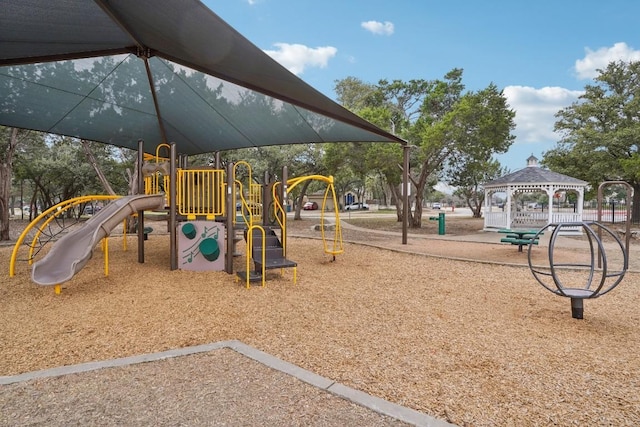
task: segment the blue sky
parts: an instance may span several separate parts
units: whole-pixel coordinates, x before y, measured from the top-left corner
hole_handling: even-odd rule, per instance
[[[440,79],[453,68],[463,68],[463,82],[468,90],[480,90],[493,83],[503,90],[511,108],[516,111],[516,140],[509,152],[497,158],[512,171],[526,167],[526,157],[533,154],[541,160],[543,152],[554,147],[558,137],[553,131],[554,113],[575,101],[597,72],[613,60],[640,60],[640,32],[637,28],[640,14],[640,2],[625,0],[594,1],[544,0],[531,1],[513,0],[461,0],[454,2],[423,0],[322,0],[204,0],[207,6],[249,40],[316,89],[333,99],[335,81],[351,76],[373,84],[381,80]]]

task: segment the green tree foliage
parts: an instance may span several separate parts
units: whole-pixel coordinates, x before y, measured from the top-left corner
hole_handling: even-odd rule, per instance
[[[455,179],[448,180],[451,184],[456,186],[454,194],[462,199],[472,211],[474,218],[480,218],[482,215],[481,209],[484,203],[485,198],[484,191],[484,184],[500,177],[507,173],[507,169],[502,167],[498,161],[493,159],[483,161],[475,160],[466,164],[462,173]]]
[[[515,112],[509,109],[504,94],[493,83],[483,90],[465,94],[450,113],[442,121],[443,126],[437,126],[449,133],[448,138],[455,141],[457,154],[448,157],[445,181],[450,185],[457,188],[456,194],[464,199],[476,218],[481,216],[481,208],[484,202],[484,191],[483,184],[499,177],[505,172],[498,162],[493,158],[494,154],[503,153],[509,149],[515,138],[511,133],[515,126],[514,120]]]
[[[28,131],[15,128],[11,128],[0,126],[0,241],[10,239],[10,228],[9,215],[13,208],[12,197],[12,186],[15,157],[19,151],[34,135]]]
[[[339,102],[373,123],[407,140],[410,147],[410,166],[409,177],[414,188],[415,210],[409,213],[410,226],[421,227],[423,199],[442,177],[445,170],[450,174],[448,181],[473,187],[473,182],[482,179],[479,174],[483,166],[493,167],[491,160],[492,154],[505,152],[513,142],[514,114],[508,107],[504,95],[492,84],[485,89],[476,93],[463,93],[462,69],[453,69],[445,75],[443,79],[429,80],[392,81],[382,80],[376,86],[368,85],[355,78],[348,78],[338,82],[336,88]],[[374,171],[384,176],[396,201],[402,198],[400,191],[402,158],[402,148],[396,144],[378,144],[365,144],[365,152],[355,148],[344,149],[344,156],[334,156],[340,159],[342,166],[357,165],[370,173]],[[402,220],[402,205],[396,202],[398,220]],[[480,199],[473,201],[481,203]]]
[[[255,182],[264,184],[265,173],[268,173],[271,182],[275,181],[281,182],[283,173],[283,167],[287,167],[288,178],[312,175],[326,175],[327,173],[322,160],[324,155],[325,144],[290,144],[290,145],[259,147],[221,152],[221,161],[224,165],[230,162],[246,161],[251,167],[252,178]],[[300,210],[303,205],[302,201],[307,192],[324,188],[324,184],[312,181],[305,181],[288,196],[295,200],[295,212],[294,219],[300,219]],[[247,171],[243,168],[238,168],[239,180],[245,179]],[[213,156],[209,156],[208,163],[213,165]],[[202,155],[195,158],[202,158]]]
[[[103,185],[98,179],[95,171],[89,162],[79,140],[67,137],[49,135],[46,140],[34,141],[24,147],[16,158],[16,168],[15,175],[17,179],[28,181],[33,191],[31,204],[47,208],[65,200],[82,195],[99,194],[106,194]],[[127,165],[121,163],[114,155],[114,148],[101,143],[92,143],[91,148],[100,169],[104,171],[115,192],[119,194],[126,194],[127,185],[124,170]]]
[[[628,182],[634,188],[633,205],[633,219],[640,219],[640,62],[628,62],[618,61],[610,63],[595,79],[594,83],[586,86],[584,94],[572,105],[559,111],[556,116],[555,130],[561,133],[561,139],[555,147],[544,154],[543,163],[554,170],[589,182],[594,189],[603,181],[619,180]]]

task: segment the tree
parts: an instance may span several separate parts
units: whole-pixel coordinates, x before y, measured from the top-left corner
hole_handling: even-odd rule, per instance
[[[448,157],[445,181],[450,185],[457,188],[456,194],[465,200],[474,217],[481,218],[481,209],[484,202],[484,193],[483,184],[499,177],[505,172],[498,162],[493,159],[493,155],[506,152],[516,137],[510,133],[515,127],[514,119],[515,112],[509,109],[504,93],[500,91],[491,83],[486,89],[476,92],[470,92],[464,95],[454,108],[444,119],[442,128],[450,134],[449,138],[456,141],[456,155]]]
[[[19,145],[28,135],[28,131],[26,131],[15,128],[0,127],[0,241],[6,240],[10,240],[10,232],[9,211],[14,207],[10,205],[11,193],[11,186],[13,175],[13,166],[14,156]]]
[[[112,195],[116,195],[116,194],[107,178],[101,168],[96,157],[91,149],[90,142],[86,140],[81,140],[81,144],[87,158],[91,166],[92,166],[104,188],[107,194]]]
[[[337,86],[338,100],[350,100],[350,105],[361,106],[357,112],[364,118],[393,133],[407,140],[410,146],[415,148],[410,151],[410,165],[409,178],[415,189],[415,212],[409,212],[410,227],[417,228],[421,227],[422,207],[426,186],[435,182],[446,158],[451,154],[454,142],[443,138],[444,133],[434,132],[433,127],[442,120],[457,102],[464,87],[461,82],[462,76],[462,69],[454,69],[445,75],[444,80],[429,80],[417,79],[406,82],[398,80],[380,80],[373,93],[368,85],[361,85],[366,96],[359,98],[353,95],[352,86],[359,84],[358,80],[350,80],[350,85]],[[371,162],[366,166],[382,168],[397,201],[401,200],[402,196],[398,185],[401,181],[402,151],[398,145],[394,148],[382,148],[381,144],[370,144],[368,158]],[[396,202],[398,221],[402,220],[402,205]],[[338,91],[346,87],[350,89],[345,95]]]
[[[501,167],[500,163],[495,158],[483,161],[475,161],[466,163],[464,171],[455,179],[448,180],[450,184],[457,187],[453,194],[464,200],[467,205],[471,210],[474,218],[480,218],[482,215],[481,209],[484,203],[484,196],[485,196],[483,184],[498,178],[506,173],[506,168]]]
[[[16,176],[31,183],[33,190],[31,205],[40,205],[44,208],[50,207],[62,201],[84,194],[93,194],[98,186],[95,174],[86,160],[79,143],[72,138],[49,135],[46,143],[30,143],[16,161],[17,168]]]
[[[559,111],[556,116],[555,130],[561,133],[561,138],[556,147],[544,153],[543,164],[557,171],[589,182],[596,189],[601,182],[611,180],[620,180],[628,182],[634,188],[633,201],[633,220],[640,220],[640,61],[628,62],[618,61],[609,63],[605,70],[599,70],[599,74],[594,80],[594,84],[588,84],[583,95],[570,106]]]
[[[335,87],[339,102],[369,121],[407,140],[410,148],[409,156],[410,162],[409,178],[414,188],[415,205],[414,211],[409,213],[410,227],[421,228],[423,200],[430,190],[442,177],[445,169],[450,173],[450,180],[472,187],[483,178],[483,167],[494,168],[491,159],[493,154],[505,152],[513,142],[514,112],[508,108],[504,94],[493,84],[478,92],[463,93],[462,69],[452,69],[443,79],[429,80],[415,79],[407,82],[382,80],[375,86],[366,84],[355,78],[348,78],[338,82]],[[402,159],[401,146],[388,144],[366,144],[366,163],[351,161],[385,176],[397,202],[402,196],[400,191]],[[482,196],[475,196],[469,201],[479,213]],[[396,203],[398,222],[403,218],[401,203]],[[346,154],[345,161],[359,151],[350,149]]]

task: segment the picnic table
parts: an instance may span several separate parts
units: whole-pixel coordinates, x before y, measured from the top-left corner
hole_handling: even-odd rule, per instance
[[[518,245],[518,251],[522,253],[523,246],[532,244],[537,245],[538,243],[538,239],[533,238],[538,234],[539,230],[537,229],[501,229],[497,231],[500,233],[506,234],[506,237],[500,239],[501,243],[509,243],[513,245]]]

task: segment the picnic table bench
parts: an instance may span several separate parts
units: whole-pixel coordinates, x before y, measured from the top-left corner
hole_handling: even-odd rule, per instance
[[[535,238],[539,230],[531,230],[509,229],[502,229],[497,232],[506,234],[506,237],[500,239],[500,243],[509,243],[513,245],[518,245],[518,251],[521,252],[523,251],[523,246],[534,245],[538,245],[538,240],[539,239]]]

